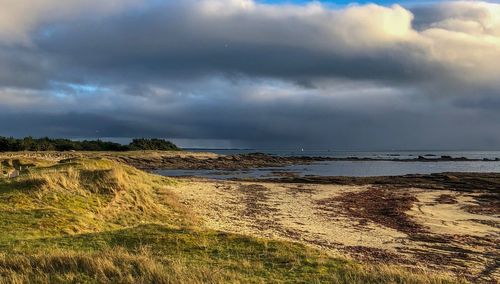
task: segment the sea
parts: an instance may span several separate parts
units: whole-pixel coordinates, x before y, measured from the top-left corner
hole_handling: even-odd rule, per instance
[[[428,159],[440,158],[442,156],[449,156],[454,158],[481,159],[487,159],[491,160],[500,159],[500,151],[394,151],[343,151],[321,150],[292,149],[286,150],[260,149],[185,149],[196,152],[211,152],[225,155],[259,153],[281,156],[305,156],[342,158],[353,157],[374,159],[369,161],[337,161],[317,162],[306,165],[294,165],[282,167],[261,168],[236,171],[214,170],[158,170],[157,173],[166,176],[193,176],[220,179],[254,178],[261,179],[278,177],[292,174],[298,176],[344,176],[357,177],[380,176],[392,176],[412,174],[427,174],[449,172],[455,172],[500,173],[500,161],[428,161],[424,162],[418,161],[405,162],[391,161],[385,161],[389,159],[415,159],[422,156]]]

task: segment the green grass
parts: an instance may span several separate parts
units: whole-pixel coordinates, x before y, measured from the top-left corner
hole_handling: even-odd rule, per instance
[[[204,229],[193,215],[182,206],[168,188],[176,185],[174,180],[149,174],[119,163],[101,159],[79,159],[59,164],[41,163],[13,180],[0,179],[0,283],[248,283],[453,283],[457,281],[449,277],[422,272],[410,272],[395,266],[359,264],[345,259],[333,258],[317,250],[295,243],[255,238]]]

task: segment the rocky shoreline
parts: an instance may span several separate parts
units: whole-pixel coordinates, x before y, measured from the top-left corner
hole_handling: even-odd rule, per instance
[[[423,188],[437,190],[451,190],[459,192],[467,192],[488,191],[495,194],[500,194],[500,173],[436,173],[434,174],[414,174],[398,176],[362,177],[332,176],[306,176],[302,177],[291,175],[287,176],[283,174],[281,177],[260,179],[237,179],[238,181],[259,182],[270,182],[300,184],[323,184],[353,186],[364,186],[369,185],[387,188],[399,189],[402,188]],[[500,203],[498,205],[500,209]]]
[[[400,159],[398,158],[384,159],[350,157],[343,158],[327,157],[291,156],[289,157],[277,156],[261,153],[250,153],[252,154],[229,155],[225,156],[219,155],[213,157],[203,158],[188,155],[180,156],[166,156],[144,157],[118,156],[110,157],[120,161],[141,169],[149,170],[166,169],[199,170],[241,170],[257,168],[282,167],[292,165],[305,165],[319,162],[342,161],[381,161],[404,162],[459,162],[468,161],[499,162],[500,158],[490,159],[471,159],[463,157],[456,158],[450,156],[430,157],[420,156],[410,159]]]
[[[293,165],[305,165],[322,162],[346,161],[415,162],[500,162],[500,158],[484,159],[472,159],[464,157],[438,156],[428,155],[420,156],[413,158],[399,158],[396,156],[393,158],[370,158],[348,157],[343,158],[333,157],[307,156],[278,156],[261,153],[257,153],[233,155],[221,155],[213,153],[208,153],[168,151],[142,151],[120,152],[69,152],[30,152],[0,153],[0,157],[8,159],[21,158],[25,158],[29,159],[40,158],[58,161],[63,159],[82,158],[106,158],[124,163],[135,167],[144,170],[178,169],[183,170],[224,170],[228,171],[245,170],[255,168],[262,168],[283,167]]]

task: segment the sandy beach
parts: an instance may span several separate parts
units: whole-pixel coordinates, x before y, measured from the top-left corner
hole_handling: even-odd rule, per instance
[[[180,201],[201,216],[206,226],[213,229],[265,238],[275,238],[302,243],[319,248],[333,255],[348,255],[356,260],[400,264],[410,267],[427,268],[440,271],[446,270],[474,281],[496,281],[500,276],[499,262],[500,256],[500,208],[498,204],[498,192],[477,190],[466,192],[458,192],[453,190],[412,187],[399,189],[372,184],[362,185],[345,185],[263,182],[216,181],[197,179],[186,179],[179,185],[171,189],[180,196]]]

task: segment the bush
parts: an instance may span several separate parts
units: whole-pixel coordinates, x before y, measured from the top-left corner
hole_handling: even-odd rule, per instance
[[[179,150],[177,146],[171,142],[161,139],[147,139],[141,138],[143,139],[133,139],[133,140],[129,145],[130,150]]]

